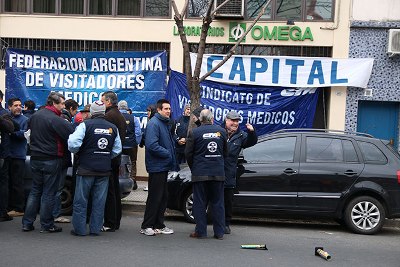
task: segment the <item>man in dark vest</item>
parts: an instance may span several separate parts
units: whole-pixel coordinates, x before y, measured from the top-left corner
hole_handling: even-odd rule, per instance
[[[213,124],[213,116],[210,110],[205,109],[200,112],[199,118],[201,126],[190,131],[187,139],[185,153],[187,161],[192,173],[193,193],[193,213],[196,223],[195,232],[191,233],[189,237],[196,238],[203,238],[207,237],[207,215],[206,210],[209,202],[213,218],[213,222],[214,238],[221,240],[224,234],[225,226],[224,199],[224,182],[225,178],[224,165],[224,159],[227,153],[227,136],[225,130],[221,127]]]
[[[79,162],[76,179],[76,184],[73,207],[72,223],[74,229],[70,231],[72,235],[83,236],[87,235],[86,224],[87,208],[89,196],[91,196],[92,202],[92,206],[89,224],[89,230],[91,235],[98,235],[102,229],[104,216],[104,208],[106,200],[109,179],[112,169],[110,160],[120,154],[122,150],[122,146],[117,127],[113,124],[105,120],[105,112],[106,108],[104,103],[99,100],[91,104],[90,110],[91,118],[82,122],[70,136],[68,140],[68,149],[74,153],[78,153],[79,157]]]

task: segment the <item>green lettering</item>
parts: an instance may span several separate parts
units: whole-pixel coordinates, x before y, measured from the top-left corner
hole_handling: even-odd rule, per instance
[[[306,39],[310,39],[308,40],[313,41],[313,36],[310,28],[308,27],[307,26],[304,32],[304,34],[301,39],[303,42]]]
[[[177,28],[176,27],[175,25],[173,28],[173,35],[175,36],[179,35],[179,32]]]
[[[255,40],[260,40],[262,37],[262,27],[257,25],[256,25],[252,28],[251,32],[252,38]],[[256,36],[256,32],[257,30],[257,34]]]
[[[278,27],[274,26],[272,32],[270,32],[268,26],[265,26],[264,29],[264,40],[268,39],[270,40],[274,39],[275,41],[277,38],[277,28]]]
[[[278,29],[278,40],[282,40],[285,41],[289,40],[288,33],[289,35],[288,29],[289,31],[289,26],[279,26]]]
[[[300,40],[301,38],[301,28],[297,26],[294,26],[289,29],[289,36],[291,40],[296,41]]]

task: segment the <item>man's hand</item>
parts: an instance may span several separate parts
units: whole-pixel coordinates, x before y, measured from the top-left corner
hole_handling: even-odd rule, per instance
[[[181,138],[178,140],[178,144],[180,145],[184,145],[186,142],[186,138]]]
[[[254,131],[254,128],[251,124],[247,123],[246,126],[249,131]]]

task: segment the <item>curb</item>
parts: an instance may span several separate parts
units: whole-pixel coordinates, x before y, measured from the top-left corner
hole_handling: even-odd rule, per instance
[[[132,212],[144,212],[145,210],[146,204],[145,202],[127,201],[122,201],[122,203],[125,211],[126,210]],[[385,219],[384,226],[386,228],[400,228],[400,219]]]

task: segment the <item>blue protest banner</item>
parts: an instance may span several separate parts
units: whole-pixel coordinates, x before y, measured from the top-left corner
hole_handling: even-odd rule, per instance
[[[316,106],[320,89],[316,88],[303,88],[297,89],[293,88],[250,86],[238,86],[209,81],[205,81],[200,84],[201,88],[201,102],[202,106],[211,110],[214,115],[214,120],[216,124],[222,124],[226,114],[232,110],[237,111],[242,117],[240,124],[240,128],[245,129],[245,123],[251,123],[256,128],[259,135],[263,135],[280,129],[289,128],[312,128]],[[182,115],[184,107],[189,102],[189,93],[187,89],[186,78],[184,74],[172,70],[166,92],[166,98],[171,102],[172,116],[175,119]]]
[[[136,116],[144,116],[147,105],[154,103],[165,96],[167,69],[167,51],[131,52],[69,52],[39,51],[12,49],[7,49],[6,54],[6,100],[13,97],[19,97],[23,102],[28,99],[33,100],[38,106],[44,105],[48,94],[52,91],[60,92],[68,99],[73,99],[77,101],[81,108],[85,105],[93,102],[101,97],[101,93],[112,89],[118,96],[119,100],[126,100]]]

